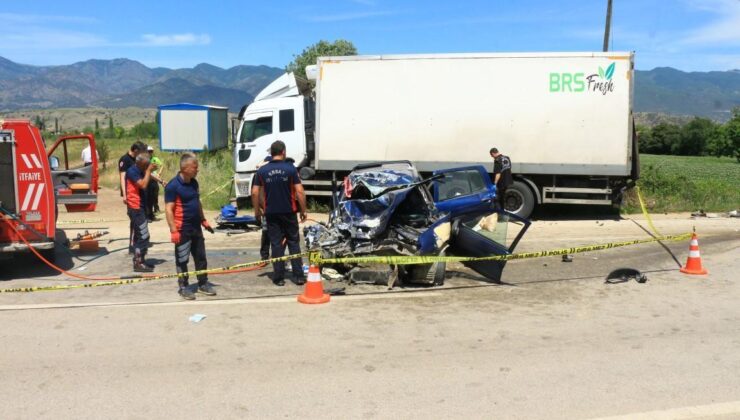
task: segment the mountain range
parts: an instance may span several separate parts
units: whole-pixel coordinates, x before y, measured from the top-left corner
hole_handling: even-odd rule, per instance
[[[184,69],[150,68],[136,61],[126,59],[100,60],[94,59],[68,65],[52,66],[35,66],[19,64],[0,56],[0,110],[84,107],[106,107],[110,108],[135,107],[152,108],[162,104],[185,102],[228,106],[233,113],[251,101],[260,90],[284,72],[282,68],[241,65],[225,69],[205,63]],[[740,70],[703,72],[685,72],[668,67],[662,67],[647,71],[635,70],[634,112],[707,117],[720,121],[730,119],[732,108],[740,106]]]
[[[150,68],[136,61],[125,59],[101,60],[89,60],[68,65],[54,66],[34,66],[18,64],[0,56],[0,110],[34,109],[80,107],[104,107],[117,108],[133,106],[149,108],[170,103],[187,102],[227,106],[233,111],[250,102],[261,89],[285,71],[274,67],[241,65],[226,69],[203,63],[191,68],[182,69]]]

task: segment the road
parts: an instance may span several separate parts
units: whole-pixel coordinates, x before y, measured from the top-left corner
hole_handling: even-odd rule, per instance
[[[672,255],[656,243],[575,255],[573,263],[563,263],[557,257],[509,262],[502,285],[488,283],[460,266],[453,266],[444,288],[414,288],[389,291],[380,286],[350,286],[348,296],[336,297],[327,305],[307,306],[294,302],[299,286],[273,287],[262,271],[213,278],[220,296],[184,303],[177,298],[172,279],[125,286],[22,294],[0,294],[0,339],[4,345],[0,365],[4,381],[2,418],[288,418],[540,418],[544,419],[635,418],[740,418],[740,292],[738,254],[740,222],[736,219],[691,220],[681,215],[657,216],[655,225],[665,234],[683,233],[696,224],[708,277],[680,275]],[[550,220],[536,222],[519,249],[526,251],[648,237],[635,220]],[[212,267],[254,258],[257,234],[209,239]],[[74,281],[19,261],[3,266],[1,288],[40,284],[70,284]],[[83,272],[77,259],[71,259],[75,272],[96,275],[126,272],[131,261],[119,252],[92,261]],[[648,283],[604,284],[604,276],[613,269],[624,266],[637,268],[648,274]],[[171,271],[170,245],[162,244],[151,251],[159,272]],[[686,259],[688,243],[667,243],[668,248],[682,264]],[[197,324],[187,320],[196,312],[207,317]],[[109,222],[113,237],[126,228]],[[59,218],[71,220],[80,215],[64,214]]]

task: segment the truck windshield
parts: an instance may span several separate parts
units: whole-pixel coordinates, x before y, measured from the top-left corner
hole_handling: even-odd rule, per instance
[[[239,142],[244,143],[252,142],[258,138],[272,133],[272,115],[251,120],[245,121],[240,137]]]

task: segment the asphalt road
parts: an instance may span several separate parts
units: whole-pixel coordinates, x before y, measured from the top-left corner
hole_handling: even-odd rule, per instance
[[[509,262],[502,285],[492,284],[462,268],[453,266],[444,288],[410,288],[390,292],[380,286],[356,286],[327,305],[307,306],[294,302],[299,286],[273,287],[262,271],[213,278],[220,296],[185,303],[177,300],[173,280],[69,291],[0,295],[2,398],[2,418],[243,418],[247,417],[356,418],[602,418],[740,418],[740,293],[738,253],[740,242],[736,221],[724,221],[701,239],[702,255],[711,275],[691,277],[678,273],[674,257],[656,243],[577,255],[571,264],[556,258]],[[540,222],[522,246],[522,251],[633,238],[641,231],[630,222],[579,221],[563,223]],[[3,266],[1,287],[74,283],[32,263],[19,260]],[[125,272],[130,260],[119,252],[94,261],[80,272],[78,259],[69,259],[76,272],[97,275]],[[255,258],[256,248],[215,246],[209,254],[212,267]],[[648,283],[603,284],[606,273],[622,266],[637,268],[648,274]],[[168,245],[151,252],[163,272],[172,271]],[[687,243],[670,243],[669,248],[681,263],[686,259]],[[685,221],[676,226],[667,221],[657,226],[673,234],[686,231]],[[197,324],[187,320],[196,312],[207,317]]]

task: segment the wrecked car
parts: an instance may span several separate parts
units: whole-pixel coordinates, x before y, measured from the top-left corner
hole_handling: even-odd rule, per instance
[[[359,165],[347,176],[334,197],[334,207],[327,224],[314,224],[303,229],[307,250],[319,252],[326,258],[370,256],[468,256],[475,257],[510,254],[529,226],[530,222],[515,215],[494,208],[495,188],[483,166],[473,166],[435,171],[431,177],[423,179],[409,161],[395,161]],[[403,265],[380,267],[338,264],[329,267],[357,282],[367,282],[391,286],[407,284],[443,285],[447,265],[443,262],[429,264]],[[489,279],[498,282],[506,261],[472,261],[463,264]],[[519,223],[519,231],[507,247],[507,226],[510,221]]]

